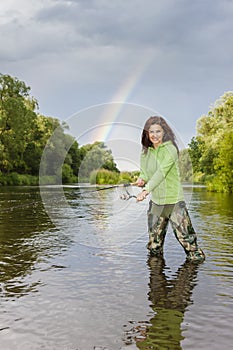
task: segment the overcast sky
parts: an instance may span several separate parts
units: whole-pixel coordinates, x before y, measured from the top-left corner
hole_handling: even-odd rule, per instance
[[[233,90],[233,47],[232,43],[233,23],[233,0],[225,0],[74,0],[2,0],[0,4],[0,72],[17,77],[31,87],[31,94],[38,100],[41,114],[66,120],[78,112],[82,126],[82,133],[85,128],[85,118],[79,113],[84,109],[111,101],[132,103],[158,112],[175,126],[186,145],[195,134],[196,119],[208,112],[210,105],[227,91]],[[118,120],[142,126],[149,115],[140,115],[137,119],[132,115],[124,120],[120,116]],[[103,114],[96,117],[95,123],[104,123]],[[112,121],[107,118],[106,122]]]

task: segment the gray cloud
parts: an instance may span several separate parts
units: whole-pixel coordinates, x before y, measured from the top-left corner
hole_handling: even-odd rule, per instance
[[[224,45],[230,38],[232,27],[232,17],[233,7],[230,1],[199,1],[192,2],[185,0],[166,0],[159,2],[149,1],[123,1],[111,2],[110,1],[50,1],[48,6],[41,8],[26,22],[21,22],[20,18],[15,17],[8,23],[1,27],[3,48],[2,55],[9,58],[20,53],[29,52],[34,56],[37,47],[38,54],[65,51],[79,51],[89,48],[99,48],[108,50],[112,48],[132,49],[140,55],[144,53],[140,50],[150,49],[161,52],[165,55],[173,54],[173,58],[179,57],[184,54],[190,59],[197,60],[197,64],[210,58],[209,53],[216,53],[210,57],[214,60],[228,57],[221,53],[223,47],[232,54],[231,45]],[[89,58],[94,60],[93,56]]]
[[[120,0],[111,2],[106,0],[48,0],[44,2],[21,0],[13,8],[8,8],[2,21],[0,17],[0,41],[1,49],[0,56],[1,72],[14,75],[27,82],[38,99],[43,113],[61,117],[67,117],[78,109],[102,102],[108,102],[130,77],[138,75],[134,85],[126,94],[129,101],[149,106],[177,120],[182,130],[190,136],[190,128],[195,133],[195,122],[208,108],[212,102],[227,90],[232,89],[233,50],[231,43],[233,2],[229,0],[207,0],[203,1],[175,0],[154,1],[150,0]],[[148,65],[143,66],[148,57]],[[22,9],[18,4],[22,1]],[[188,121],[188,126],[184,120]]]
[[[204,44],[208,44],[208,38],[205,34],[214,30],[213,34],[217,35],[216,40],[220,39],[219,35],[223,34],[222,29],[227,35],[228,29],[232,29],[232,15],[233,9],[232,2],[225,0],[220,3],[218,0],[196,1],[191,2],[187,0],[164,0],[160,2],[155,2],[150,0],[141,2],[137,0],[124,2],[124,1],[111,2],[94,0],[89,2],[79,1],[54,1],[50,7],[41,9],[35,16],[35,21],[52,25],[65,25],[67,29],[73,32],[77,35],[92,39],[89,44],[104,45],[127,45],[127,47],[133,47],[136,45],[153,47],[157,46],[169,49],[179,48],[183,50]]]

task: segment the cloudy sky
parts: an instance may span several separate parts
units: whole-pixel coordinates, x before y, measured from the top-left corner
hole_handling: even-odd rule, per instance
[[[53,116],[65,121],[75,114],[81,126],[81,133],[91,125],[91,121],[85,125],[87,118],[80,111],[99,105],[114,102],[128,103],[145,107],[149,110],[157,111],[176,127],[183,141],[186,145],[195,133],[196,120],[203,114],[207,113],[210,106],[225,92],[233,89],[233,47],[232,43],[233,23],[233,0],[227,0],[93,0],[2,0],[0,4],[0,72],[17,77],[31,87],[31,93],[38,100],[41,114]],[[108,105],[108,110],[100,115],[92,113],[92,123],[97,124],[116,120],[142,126],[150,113],[132,114],[127,117],[119,115],[119,110],[110,118],[111,110]]]

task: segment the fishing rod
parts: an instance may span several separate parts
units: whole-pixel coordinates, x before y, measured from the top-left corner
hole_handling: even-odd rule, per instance
[[[137,182],[132,182],[134,183],[129,183],[119,184],[103,187],[97,188],[94,190],[83,191],[85,192],[83,193],[91,193],[96,192],[103,191],[115,188],[122,188],[124,189],[126,193],[122,193],[124,194],[120,195],[120,199],[125,200],[129,200],[131,198],[138,198],[134,195],[131,195],[128,190],[127,188],[133,186],[137,186]]]
[[[106,190],[114,188],[118,188],[122,187],[125,188],[131,186],[137,186],[137,182],[133,182],[135,183],[118,184],[105,187],[97,188],[95,190],[87,191],[88,192],[94,192],[99,191]]]

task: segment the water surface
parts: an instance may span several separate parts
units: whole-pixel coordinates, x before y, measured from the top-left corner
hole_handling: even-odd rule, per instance
[[[60,201],[58,188],[43,188],[48,198],[47,204],[42,202],[39,189],[30,187],[0,187],[0,194],[0,340],[1,348],[5,350],[31,350],[44,349],[48,350],[135,349],[175,349],[191,350],[200,349],[227,350],[231,348],[233,337],[232,313],[233,307],[233,230],[232,195],[208,193],[203,189],[185,189],[188,200],[190,216],[198,234],[199,243],[206,253],[206,261],[199,265],[186,263],[184,253],[169,228],[165,243],[164,259],[148,258],[145,246],[147,242],[146,214],[148,202],[136,203],[134,199],[121,201],[119,189],[91,192],[89,188],[81,189],[75,186],[67,186],[63,190],[67,203]]]

